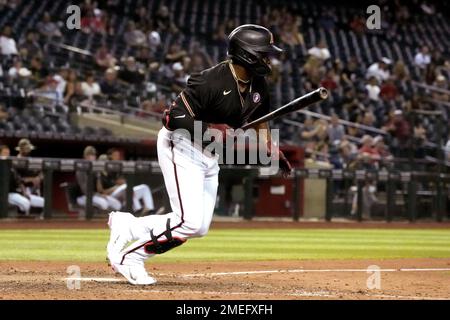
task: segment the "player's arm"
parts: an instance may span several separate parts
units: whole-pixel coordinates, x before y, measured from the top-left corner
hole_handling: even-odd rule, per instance
[[[288,177],[292,170],[292,167],[288,160],[285,156],[283,152],[279,148],[279,146],[277,146],[272,143],[272,139],[269,124],[268,122],[264,122],[253,127],[259,133],[261,129],[264,130],[265,134],[261,136],[258,133],[258,139],[263,139],[263,141],[258,141],[260,145],[267,145],[268,154],[274,157],[278,158],[280,167],[282,171],[284,177]],[[276,150],[275,154],[272,153],[273,150]]]

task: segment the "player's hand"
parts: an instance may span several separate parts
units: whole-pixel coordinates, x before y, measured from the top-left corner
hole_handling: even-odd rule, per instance
[[[292,171],[292,167],[290,163],[281,150],[279,150],[279,165],[282,172],[283,177],[286,178],[290,175]]]

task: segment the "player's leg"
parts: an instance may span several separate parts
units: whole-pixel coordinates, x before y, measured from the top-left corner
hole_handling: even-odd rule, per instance
[[[44,198],[33,194],[30,194],[29,199],[30,197],[30,203],[31,207],[43,208],[44,206]]]
[[[108,203],[108,207],[112,210],[117,211],[121,209],[122,205],[120,201],[114,197],[109,195],[106,195],[105,198]]]
[[[140,206],[140,203],[141,199],[144,204],[144,208],[147,210],[154,210],[154,203],[152,195],[149,187],[145,184],[141,184],[134,187],[133,188],[134,197],[133,195],[133,201],[139,203],[136,205]],[[139,209],[135,209],[133,210],[137,210]]]
[[[17,206],[21,211],[25,212],[25,216],[29,214],[30,206],[30,201],[24,196],[18,193],[8,193],[8,203],[14,206]]]
[[[204,180],[204,186],[203,209],[203,219],[202,226],[199,232],[199,236],[205,236],[209,230],[213,215],[216,202],[218,185],[218,181],[219,167],[216,160],[211,160],[209,164],[210,168],[209,168]]]

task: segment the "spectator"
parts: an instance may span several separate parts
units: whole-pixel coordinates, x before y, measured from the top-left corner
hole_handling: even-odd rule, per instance
[[[69,69],[68,71],[66,83],[66,87],[64,95],[64,103],[66,104],[70,104],[71,99],[78,94],[81,94],[81,84],[78,80],[77,72],[73,69]]]
[[[124,39],[127,44],[132,47],[134,47],[143,46],[147,44],[147,38],[145,34],[142,30],[138,29],[133,21],[129,21],[128,23],[127,30],[124,34]]]
[[[394,138],[394,147],[404,148],[410,137],[411,132],[409,122],[405,119],[404,119],[402,110],[399,109],[394,111],[393,117],[384,125],[383,129],[389,132]]]
[[[88,10],[81,20],[81,28],[83,32],[87,33],[96,32],[94,33],[106,34],[107,31],[106,16],[100,9],[96,8],[92,10]]]
[[[434,84],[432,84],[438,88],[445,90],[448,90],[448,84],[446,78],[441,74],[439,74],[436,78],[436,80]],[[432,98],[439,101],[448,102],[450,101],[450,96],[448,93],[437,91],[436,91],[432,93]]]
[[[368,84],[365,87],[367,91],[369,99],[373,101],[378,101],[379,99],[381,89],[380,88],[378,85],[378,81],[377,80],[373,75],[369,80]]]
[[[140,215],[154,214],[155,210],[154,203],[150,188],[145,184],[141,184],[133,187],[133,208],[134,212]],[[115,187],[111,194],[111,196],[121,201],[125,201],[125,195],[127,186],[123,177],[117,176],[110,176],[115,182]],[[113,161],[119,161],[123,160],[121,154],[119,150],[115,148],[110,148],[107,153],[108,160]],[[144,205],[142,207],[141,201]]]
[[[186,51],[182,49],[180,44],[176,42],[175,42],[170,45],[170,46],[168,51],[165,57],[165,62],[168,63],[181,62],[184,57],[188,55]]]
[[[355,15],[350,23],[350,28],[357,34],[364,34],[367,28],[366,24],[366,20],[360,15]]]
[[[420,51],[421,52],[418,52],[414,58],[414,62],[417,67],[424,69],[431,61],[431,57],[429,52],[429,48],[427,46],[423,46]]]
[[[41,185],[43,177],[41,170],[25,169],[17,169],[16,172],[17,173],[18,185],[17,187],[20,187],[20,194],[25,197],[30,201],[30,206],[35,207],[44,208],[44,199],[41,195]],[[28,139],[21,139],[18,144],[16,148],[18,152],[17,158],[29,158],[31,151],[35,149]]]
[[[155,17],[154,15],[155,28],[158,32],[162,32],[177,33],[178,31],[170,16],[170,13],[168,7],[164,5],[161,5],[157,11]]]
[[[407,80],[409,77],[409,71],[405,64],[402,60],[398,60],[395,64],[393,68],[393,76],[395,80],[404,81],[402,80]]]
[[[6,110],[5,112],[5,108],[3,104],[0,104],[0,120],[3,121],[7,120],[9,118],[9,114]]]
[[[129,57],[125,59],[124,67],[121,68],[118,74],[119,79],[120,79],[130,84],[139,84],[143,82],[144,80],[144,72],[138,66],[134,57]]]
[[[326,74],[325,78],[321,81],[321,86],[322,86],[331,91],[336,90],[338,86],[337,79],[335,72],[333,69],[329,69]]]
[[[358,159],[362,165],[365,169],[374,169],[377,161],[379,160],[380,156],[377,150],[373,146],[373,138],[369,135],[364,135],[361,140],[362,145],[360,149],[358,151]]]
[[[39,42],[39,35],[36,31],[31,30],[27,32],[26,37],[24,41],[20,43],[19,48],[20,46],[20,56],[21,56],[23,60],[28,61],[33,57],[38,57],[42,58],[43,57],[42,48]]]
[[[328,138],[331,143],[339,143],[344,139],[345,135],[345,129],[343,125],[339,123],[339,117],[335,114],[334,113],[331,117],[330,124],[327,131]]]
[[[94,193],[92,201],[93,205],[101,210],[120,210],[121,206],[120,202],[114,198],[106,194],[101,193],[98,190]],[[77,183],[80,189],[81,195],[77,197],[77,204],[84,207],[86,204],[87,185],[88,179],[88,175],[86,171],[76,171],[76,177]],[[95,161],[97,157],[97,153],[96,149],[92,146],[87,146],[84,150],[83,155],[83,159],[87,161]],[[96,180],[96,188],[98,183]]]
[[[371,77],[375,77],[378,81],[380,83],[385,80],[387,80],[390,76],[389,65],[391,64],[391,60],[390,60],[386,58],[382,58],[377,62],[371,65],[368,69],[366,74],[366,78],[370,79]]]
[[[325,140],[327,133],[327,122],[323,120],[317,120],[314,122],[312,118],[308,117],[305,120],[303,128],[300,133],[300,137],[302,142],[305,149],[314,150],[317,142]]]
[[[83,95],[91,99],[94,96],[99,95],[101,92],[100,85],[95,81],[94,74],[91,72],[87,72],[89,73],[86,73],[85,81],[81,83],[81,87]]]
[[[379,166],[392,167],[393,164],[390,162],[393,158],[393,157],[387,145],[385,144],[384,139],[382,136],[378,135],[373,140],[373,144],[375,152],[378,154],[379,158],[380,161]]]
[[[22,78],[26,78],[31,76],[31,71],[24,67],[23,67],[22,63],[20,59],[16,59],[13,66],[8,70],[8,76],[11,78],[17,78],[21,77]]]
[[[324,61],[330,58],[331,56],[329,49],[328,49],[325,41],[324,40],[320,40],[316,46],[308,50],[308,54],[322,61]]]
[[[33,57],[30,63],[30,68],[29,68],[32,73],[33,77],[34,80],[38,82],[42,80],[47,78],[50,73],[48,69],[44,64],[42,59],[38,56],[34,57]]]
[[[171,88],[173,92],[181,92],[186,86],[188,77],[189,77],[185,72],[183,66],[180,62],[178,62],[173,64],[172,68],[174,73],[174,75]]]
[[[10,155],[10,150],[8,146],[6,145],[0,145],[0,159],[4,159],[9,157]]]
[[[357,160],[358,151],[357,147],[352,143],[351,143],[347,140],[342,140],[340,144],[339,145],[339,150],[340,160],[342,167],[343,168],[350,169],[354,169],[356,165],[356,158]]]
[[[384,101],[388,101],[395,100],[398,96],[398,91],[393,78],[391,77],[382,84],[381,89],[379,95]]]
[[[12,31],[11,27],[8,25],[3,28],[2,34],[0,36],[0,52],[1,54],[6,56],[17,55],[18,53],[16,42],[13,38],[12,35]]]
[[[116,67],[115,66],[117,62],[117,59],[110,53],[106,44],[103,44],[97,51],[95,55],[95,59],[97,66],[104,69]]]
[[[149,48],[152,53],[156,52],[157,48],[161,45],[161,37],[159,33],[155,30],[152,30],[148,32],[148,38]]]
[[[112,97],[116,97],[118,96],[120,92],[120,88],[119,84],[117,80],[117,72],[112,68],[110,68],[105,71],[104,78],[100,83],[101,90],[102,94],[103,94],[111,98]]]
[[[48,38],[52,38],[56,37],[57,38],[62,37],[62,33],[61,33],[57,24],[51,21],[51,17],[49,13],[45,11],[42,21],[38,22],[36,26],[37,31],[42,35]]]

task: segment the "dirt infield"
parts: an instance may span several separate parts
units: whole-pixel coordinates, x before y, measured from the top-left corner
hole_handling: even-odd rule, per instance
[[[403,259],[378,261],[373,260],[353,261],[280,261],[225,263],[206,263],[148,264],[147,269],[159,282],[153,286],[138,287],[127,284],[121,277],[115,276],[106,264],[94,263],[86,263],[76,264],[80,267],[81,275],[80,289],[71,290],[67,287],[75,283],[68,273],[69,262],[0,262],[0,299],[175,299],[179,300],[192,299],[252,299],[256,300],[265,299],[450,299],[450,259]],[[368,289],[367,282],[375,285],[373,274],[366,271],[369,265],[376,265],[381,268],[380,279],[380,289]]]
[[[106,263],[28,262],[0,261],[0,299],[203,299],[338,299],[450,299],[450,258],[439,259],[351,260],[309,260],[250,262],[154,263],[147,264],[147,270],[159,281],[155,286],[139,287],[130,285],[119,276],[114,274]],[[288,222],[254,221],[220,222],[215,221],[212,228],[387,228],[450,228],[450,223],[359,223],[335,222],[331,223],[315,222]],[[0,229],[11,229],[106,228],[105,221],[54,221],[1,221]],[[366,271],[370,265],[378,266],[380,270],[380,288],[369,289],[368,284],[376,285],[376,274]],[[80,279],[66,279],[74,275],[67,272],[70,265],[78,265],[81,273]],[[80,289],[69,290],[67,284],[74,284],[79,280]]]

